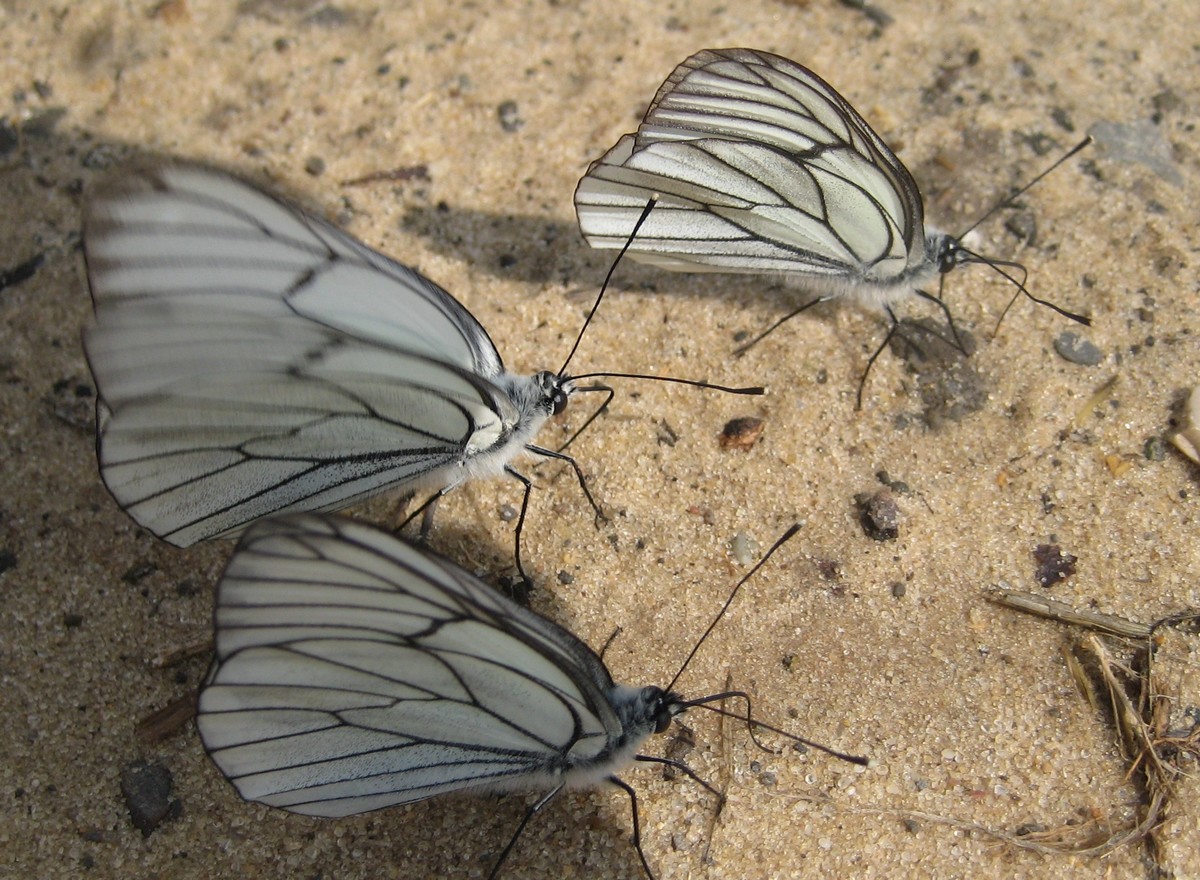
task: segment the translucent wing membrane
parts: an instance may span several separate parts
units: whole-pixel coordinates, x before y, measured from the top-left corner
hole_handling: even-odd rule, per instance
[[[100,393],[98,455],[103,478],[119,504],[140,523],[177,546],[236,531],[258,518],[280,510],[337,508],[389,488],[445,487],[468,476],[499,473],[548,417],[561,386],[508,374],[483,327],[450,295],[415,272],[373,251],[328,224],[225,174],[187,166],[167,166],[118,178],[91,202],[85,233],[88,274],[96,311],[96,324],[85,333],[85,348]]]
[[[485,448],[500,442],[517,415],[510,402],[486,381],[428,358],[362,342],[291,316],[268,319],[236,313],[196,316],[175,308],[172,315],[181,322],[172,334],[137,333],[142,308],[107,317],[104,331],[89,334],[89,357],[103,390],[98,458],[107,486],[128,513],[163,538],[181,546],[236,529],[268,513],[293,508],[316,509],[338,507],[405,481],[415,485],[460,462],[471,443]]]
[[[90,201],[85,231],[89,281],[97,309],[128,300],[149,300],[165,309],[194,301],[212,309],[229,309],[267,316],[298,315],[363,339],[422,353],[490,378],[502,372],[501,360],[483,327],[447,292],[412,270],[371,249],[326,222],[231,176],[192,166],[170,165],[116,178]]]
[[[594,247],[621,247],[647,199],[657,193],[662,198],[629,249],[636,258],[670,268],[741,272],[786,272],[828,281],[904,286],[932,274],[936,268],[927,256],[920,194],[910,174],[859,114],[823,80],[802,66],[772,54],[744,49],[701,51],[680,65],[660,88],[636,134],[625,136],[590,168],[578,185],[575,201],[582,233]]]
[[[312,515],[264,520],[246,533],[221,582],[216,609],[216,658],[199,700],[198,729],[212,758],[245,798],[310,815],[341,816],[466,789],[556,789],[573,773],[599,764],[602,774],[613,770],[616,750],[633,749],[654,729],[654,722],[613,706],[614,684],[599,658],[569,632],[513,603],[457,567],[372,528],[346,520]]]

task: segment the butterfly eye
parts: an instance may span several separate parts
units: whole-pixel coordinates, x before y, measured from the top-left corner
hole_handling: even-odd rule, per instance
[[[664,707],[656,717],[655,734],[663,734],[670,726],[674,716]]]
[[[942,240],[937,250],[936,258],[938,271],[943,274],[950,272],[963,261],[963,253],[960,243],[955,239],[949,236],[939,236]]]
[[[546,407],[552,415],[558,415],[566,408],[569,396],[567,389],[568,383],[561,379],[559,375],[549,371],[541,371],[536,375],[535,380],[542,397],[542,405]]]

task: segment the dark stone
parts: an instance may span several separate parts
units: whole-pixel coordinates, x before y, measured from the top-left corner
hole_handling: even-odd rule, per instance
[[[163,822],[178,817],[183,810],[179,800],[171,798],[173,784],[172,773],[161,764],[137,761],[126,766],[121,773],[121,789],[133,824],[147,837]]]

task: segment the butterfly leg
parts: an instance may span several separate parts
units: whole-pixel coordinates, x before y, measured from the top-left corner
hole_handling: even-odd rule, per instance
[[[655,876],[647,860],[642,847],[640,829],[640,824],[636,793],[632,786],[615,776],[609,776],[608,781],[626,792],[630,798],[633,835],[633,844],[647,877],[651,880],[655,880]]]
[[[825,296],[814,299],[790,312],[773,323],[765,330],[748,342],[734,350],[734,355],[739,357],[783,324],[815,305],[828,301],[831,297]]]
[[[534,445],[528,444],[525,448],[531,453],[545,457],[568,462],[575,472],[580,486],[595,514],[597,527],[608,520],[602,509],[595,500],[587,484],[586,479],[580,467],[574,458],[565,454]]]
[[[722,809],[725,801],[725,795],[697,774],[692,768],[681,762],[656,756],[638,755],[633,760],[640,762],[653,763],[669,767],[687,776],[718,799],[718,812]]]
[[[511,467],[506,465],[505,472],[522,483],[524,487],[523,498],[514,534],[514,561],[520,578],[526,591],[532,590],[532,582],[525,571],[521,557],[521,539],[532,488],[531,480]]]
[[[576,387],[575,392],[606,392],[607,396],[601,404],[568,439],[556,450],[561,453],[579,436],[589,427],[592,422],[604,412],[615,395],[615,391],[611,387],[603,385]]]
[[[549,792],[533,804],[526,812],[508,843],[493,866],[488,876],[488,880],[495,880],[499,875],[500,870],[530,820],[555,796],[563,789],[562,784]]]
[[[419,534],[421,540],[425,540],[432,528],[433,520],[440,499],[458,484],[454,484],[440,490],[423,502],[394,529],[396,533],[403,529],[419,515],[423,516]]]
[[[889,320],[889,329],[883,340],[870,357],[859,383],[856,399],[856,411],[861,411],[864,390],[866,381],[873,366],[879,356],[889,344],[899,327],[899,322],[891,308],[887,306],[885,310]]]
[[[965,356],[970,355],[959,333],[950,311],[941,297],[932,295],[925,291],[918,289],[914,291],[917,296],[936,305],[942,312],[951,331],[953,339],[952,345]]]

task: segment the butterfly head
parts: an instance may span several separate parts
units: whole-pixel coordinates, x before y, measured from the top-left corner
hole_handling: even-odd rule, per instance
[[[541,394],[542,401],[548,415],[559,415],[566,407],[569,399],[574,390],[573,383],[568,377],[548,371],[541,371],[533,378]]]
[[[946,274],[964,263],[972,260],[973,254],[964,248],[958,238],[939,232],[934,232],[927,235],[926,246],[926,251],[932,259],[939,273]]]
[[[671,691],[666,691],[656,686],[646,686],[641,689],[639,696],[639,701],[643,709],[648,726],[652,725],[654,734],[662,734],[669,728],[674,717],[687,709],[687,704],[679,695]]]
[[[610,695],[610,700],[621,722],[624,743],[635,747],[651,734],[661,734],[669,728],[674,717],[687,709],[689,704],[676,693],[654,686],[635,688],[617,685]]]

